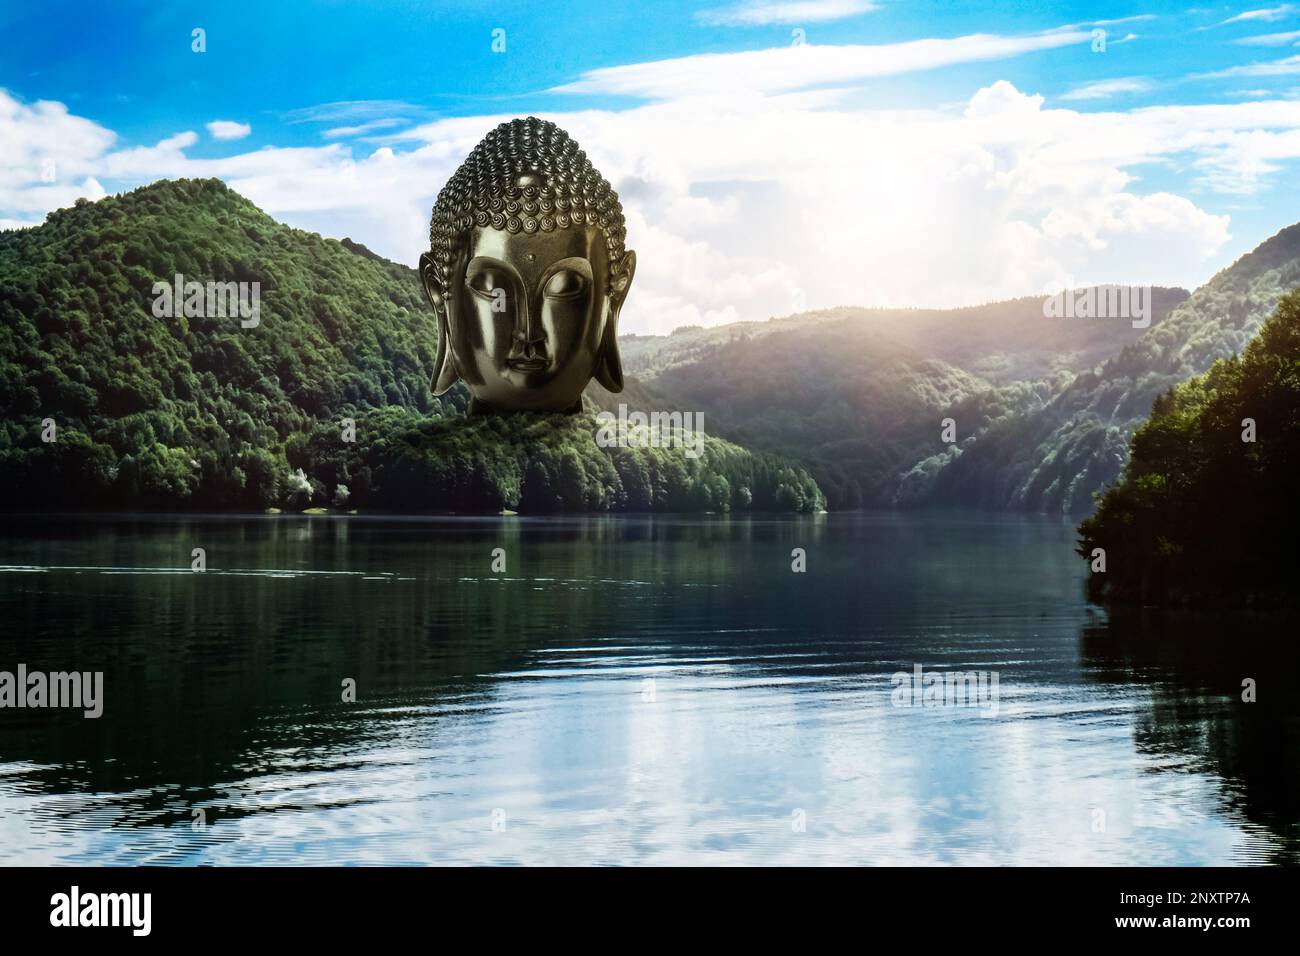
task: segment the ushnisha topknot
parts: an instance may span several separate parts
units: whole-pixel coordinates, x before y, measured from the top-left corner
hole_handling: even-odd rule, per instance
[[[619,197],[570,136],[552,122],[530,117],[500,124],[485,136],[446,183],[433,206],[430,230],[430,255],[438,279],[446,286],[451,253],[457,242],[474,226],[531,234],[587,224],[600,226],[605,239],[612,274],[623,257],[626,231]]]

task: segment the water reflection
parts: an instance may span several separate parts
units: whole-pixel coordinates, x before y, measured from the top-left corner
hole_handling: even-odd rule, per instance
[[[98,722],[49,711],[0,711],[0,862],[230,862],[1217,863],[1296,860],[1296,712],[1284,690],[1297,675],[1295,652],[1265,626],[1240,620],[1162,625],[1153,617],[1109,617],[1084,605],[1068,522],[1012,516],[890,514],[792,518],[403,519],[142,517],[18,522],[0,537],[0,668],[104,670],[108,704]],[[967,709],[892,707],[890,675],[918,664],[927,670],[980,669],[1000,672],[1000,716],[990,721]],[[1240,704],[1240,679],[1259,675],[1259,703]],[[189,572],[193,548],[205,548],[208,572]],[[794,547],[807,551],[807,573],[791,572]],[[342,680],[356,680],[358,702],[342,702]],[[491,573],[492,549],[505,548],[506,571]]]
[[[1300,706],[1293,692],[1300,665],[1300,652],[1294,642],[1294,620],[1277,614],[1163,612],[1145,611],[1116,612],[1107,620],[1084,629],[1081,638],[1085,666],[1091,679],[1112,684],[1139,684],[1150,689],[1150,702],[1133,727],[1134,743],[1140,751],[1178,760],[1190,771],[1206,773],[1218,781],[1222,807],[1268,830],[1276,839],[1245,857],[1248,862],[1295,862],[1300,856],[1300,725]],[[1253,682],[1254,702],[1243,701],[1247,682]]]

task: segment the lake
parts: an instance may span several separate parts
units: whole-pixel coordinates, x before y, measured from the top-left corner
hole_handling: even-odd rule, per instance
[[[11,864],[1024,864],[1169,865],[1296,863],[1300,856],[1300,711],[1293,621],[1240,614],[1109,613],[1086,603],[1070,519],[962,513],[840,513],[807,517],[390,518],[347,516],[77,516],[6,518],[0,540],[0,670],[103,672],[103,715],[93,720],[72,709],[0,708],[0,862]],[[207,570],[193,572],[194,549],[203,549]],[[1255,681],[1255,702],[1242,702],[1245,679]]]

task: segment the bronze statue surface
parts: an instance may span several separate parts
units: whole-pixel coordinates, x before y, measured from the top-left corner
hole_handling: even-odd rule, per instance
[[[432,388],[439,395],[462,379],[472,395],[471,411],[572,411],[581,407],[581,394],[592,377],[613,393],[623,390],[623,376],[616,338],[617,320],[635,271],[635,253],[624,248],[626,232],[619,198],[571,137],[553,123],[530,117],[501,124],[478,144],[439,193],[431,214],[430,251],[421,256],[419,270],[423,287],[436,313],[440,334]]]

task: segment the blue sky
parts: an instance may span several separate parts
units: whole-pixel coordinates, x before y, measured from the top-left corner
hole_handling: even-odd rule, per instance
[[[641,269],[625,320],[632,328],[663,331],[675,324],[757,318],[823,305],[952,305],[1032,292],[1068,281],[1134,281],[1194,285],[1300,216],[1300,194],[1293,187],[1300,150],[1300,4],[1013,3],[817,0],[634,4],[580,3],[21,3],[5,0],[0,19],[0,224],[38,223],[52,208],[168,176],[216,174],[281,220],[331,236],[348,235],[408,264],[419,254],[429,203],[461,157],[498,120],[534,112],[554,119],[575,135],[623,196]],[[205,30],[206,52],[192,52],[192,29]],[[494,30],[504,30],[505,52],[493,52]]]

